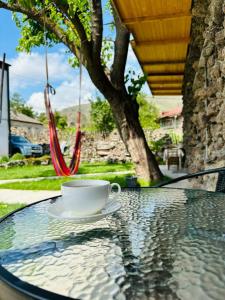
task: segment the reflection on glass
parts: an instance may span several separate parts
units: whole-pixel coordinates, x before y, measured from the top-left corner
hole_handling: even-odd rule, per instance
[[[225,206],[224,195],[202,191],[166,189],[138,189],[131,191],[124,191],[121,196],[122,207],[119,212],[96,223],[84,225],[78,225],[68,221],[60,221],[48,216],[46,212],[50,202],[46,201],[24,209],[0,224],[0,259],[3,266],[21,279],[51,291],[71,297],[83,299],[218,299],[224,299],[225,289],[224,285],[225,275]]]

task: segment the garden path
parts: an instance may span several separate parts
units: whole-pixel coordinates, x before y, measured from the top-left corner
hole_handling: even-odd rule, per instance
[[[0,202],[9,203],[21,203],[28,204],[36,202],[40,200],[49,198],[60,195],[62,193],[59,191],[41,191],[21,190],[0,189]],[[176,173],[176,169],[172,167],[169,171],[167,170],[166,166],[160,166],[161,169],[165,176],[167,176],[171,178],[175,178],[186,174],[184,170],[177,172]],[[12,182],[25,181],[30,181],[46,179],[44,177],[38,178],[19,179],[5,180],[0,180],[0,184]],[[130,174],[130,171],[122,171],[120,172],[112,172],[92,174],[87,174],[85,175],[89,177],[91,176],[95,177],[97,175],[108,175],[112,174],[117,175],[125,174]],[[79,174],[81,175],[75,175],[76,178],[82,177],[86,176],[83,174]],[[183,184],[179,183],[179,187],[186,187],[186,183]],[[59,178],[57,177],[47,177],[48,179],[51,178]],[[176,184],[177,188],[178,184]],[[173,186],[175,185],[170,185]]]

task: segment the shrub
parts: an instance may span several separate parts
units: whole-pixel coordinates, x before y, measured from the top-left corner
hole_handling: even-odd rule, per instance
[[[162,148],[165,146],[166,142],[162,139],[160,139],[156,141],[149,141],[149,143],[151,150],[155,153],[156,153],[162,150]]]
[[[51,156],[47,155],[45,155],[39,158],[41,165],[49,165],[51,162]]]
[[[5,167],[8,168],[13,167],[24,166],[25,165],[25,161],[23,160],[13,160],[9,161],[8,163],[6,163]]]
[[[182,135],[172,131],[169,133],[169,135],[172,141],[172,143],[176,145],[182,142],[183,138]]]
[[[41,165],[41,160],[39,159],[34,159],[33,164],[34,165]]]
[[[51,159],[50,155],[44,155],[39,158],[41,160],[46,160]]]
[[[9,157],[7,156],[1,156],[0,159],[0,163],[5,163],[9,161]]]
[[[26,164],[29,165],[39,165],[42,163],[39,161],[40,160],[33,157],[31,157],[26,159]]]
[[[10,159],[11,161],[16,160],[22,160],[26,158],[20,153],[15,153]]]
[[[25,160],[27,165],[49,165],[51,162],[51,157],[47,155],[43,155],[45,156],[39,157],[38,158],[32,157],[28,158]]]

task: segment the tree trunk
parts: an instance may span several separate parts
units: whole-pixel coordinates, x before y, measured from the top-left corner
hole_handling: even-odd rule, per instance
[[[137,102],[133,100],[129,95],[121,92],[119,92],[115,97],[108,99],[110,103],[117,125],[121,137],[128,151],[131,156],[132,161],[134,162],[137,176],[143,179],[148,182],[162,179],[163,175],[160,170],[157,162],[147,143],[144,132],[141,126],[139,121],[138,110],[139,108]]]
[[[88,70],[91,80],[108,101],[111,107],[120,135],[135,166],[137,176],[148,182],[161,180],[164,177],[160,170],[157,162],[147,143],[144,133],[139,121],[139,115],[138,113],[139,107],[136,100],[131,97],[127,92],[123,82],[124,88],[115,88],[110,82],[106,76],[101,70],[101,66],[95,67],[89,65]]]

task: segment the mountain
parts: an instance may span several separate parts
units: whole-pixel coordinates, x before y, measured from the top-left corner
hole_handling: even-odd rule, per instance
[[[73,126],[75,126],[78,109],[80,107],[76,106],[72,106],[64,109],[60,111],[60,115],[61,114],[67,117],[67,119],[68,125]],[[91,125],[90,110],[90,104],[82,104],[81,107],[81,123],[82,127],[88,127]]]
[[[150,102],[154,104],[158,107],[160,112],[163,112],[168,111],[174,109],[178,107],[182,107],[182,97],[180,96],[158,96],[154,97],[148,96],[145,98]],[[91,122],[90,111],[91,106],[88,102],[88,104],[82,104],[81,107],[81,121],[82,127],[89,127],[91,126]],[[75,126],[76,122],[76,114],[78,110],[78,106],[73,106],[64,109],[60,111],[61,114],[66,116],[67,118],[68,124],[71,126]]]

